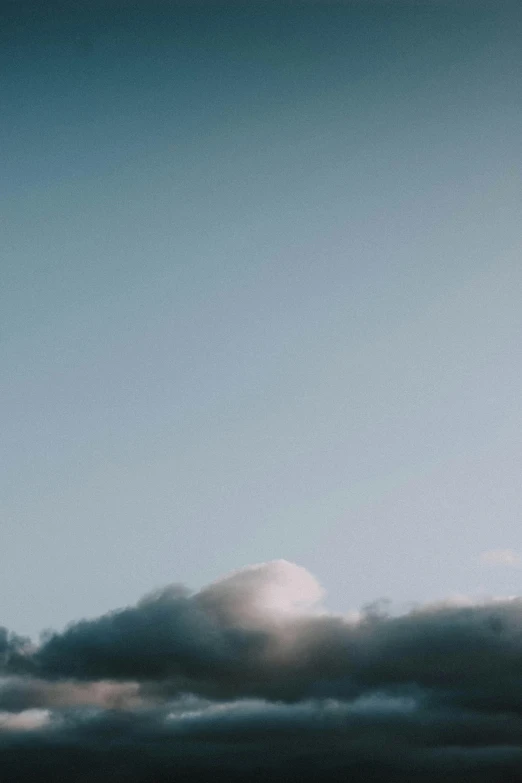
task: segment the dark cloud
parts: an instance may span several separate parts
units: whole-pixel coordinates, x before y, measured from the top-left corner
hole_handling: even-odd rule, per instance
[[[92,621],[83,621],[70,626],[64,633],[52,635],[35,656],[36,665],[44,674],[72,676],[80,678],[132,678],[157,679],[179,676],[203,679],[211,672],[219,673],[230,668],[236,661],[242,636],[236,639],[233,629],[222,628],[179,588],[171,587],[147,597],[136,606],[118,611]]]
[[[31,642],[28,638],[20,636],[0,626],[0,675],[4,672],[25,672],[32,667],[33,654],[35,649]]]
[[[469,774],[473,780],[500,780],[500,774],[516,775],[522,761],[520,719],[437,710],[431,711],[376,699],[372,703],[349,704],[312,702],[286,706],[262,703],[247,703],[202,707],[182,712],[173,718],[170,713],[155,711],[142,713],[108,712],[62,716],[62,723],[32,730],[4,730],[0,739],[0,763],[7,774],[37,782],[61,779],[73,781],[161,781],[210,779],[215,780],[323,780],[388,781],[401,780],[456,781]]]
[[[246,780],[414,780],[436,781],[517,779],[522,760],[522,604],[519,599],[463,606],[424,606],[398,618],[372,607],[357,615],[342,617],[321,610],[322,589],[308,572],[283,560],[241,570],[195,594],[173,586],[147,596],[135,606],[71,625],[61,633],[48,634],[38,648],[12,634],[0,632],[0,656],[4,675],[0,680],[0,765],[9,779],[95,781]]]
[[[114,612],[97,619],[73,624],[61,634],[53,634],[30,659],[41,677],[130,680],[164,683],[171,694],[183,690],[225,697],[268,696],[285,700],[321,695],[321,687],[335,697],[337,686],[346,696],[346,688],[354,689],[413,684],[436,690],[472,688],[487,679],[514,683],[522,673],[522,603],[520,599],[477,606],[422,608],[397,618],[369,609],[355,620],[313,611],[313,602],[321,597],[314,579],[298,567],[283,561],[241,571],[192,596],[178,588],[168,588],[146,597],[137,606]]]

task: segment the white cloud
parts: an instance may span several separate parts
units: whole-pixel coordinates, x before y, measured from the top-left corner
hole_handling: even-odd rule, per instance
[[[522,564],[522,558],[517,552],[511,549],[498,549],[494,550],[490,550],[482,553],[479,559],[482,564],[490,566],[502,566],[517,567]]]
[[[50,711],[45,709],[31,709],[16,713],[0,712],[0,730],[23,731],[29,731],[39,729],[49,724],[51,716]]]
[[[245,567],[236,571],[213,583],[199,593],[199,600],[206,605],[219,605],[220,611],[224,611],[231,616],[246,621],[318,612],[325,592],[313,575],[304,568],[282,559]]]

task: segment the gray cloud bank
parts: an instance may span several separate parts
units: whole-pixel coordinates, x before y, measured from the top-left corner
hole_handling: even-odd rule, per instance
[[[143,598],[138,605],[72,624],[61,633],[47,634],[37,646],[4,630],[0,631],[0,769],[8,780],[120,781],[245,780],[459,781],[468,776],[475,781],[522,780],[522,605],[520,599],[461,606],[424,606],[396,618],[374,609],[342,617],[321,609],[322,589],[305,570],[283,560],[243,569],[194,594],[173,585]]]

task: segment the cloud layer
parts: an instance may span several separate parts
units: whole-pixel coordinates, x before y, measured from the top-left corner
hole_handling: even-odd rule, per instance
[[[522,600],[460,605],[425,606],[395,618],[374,607],[356,615],[333,615],[321,609],[322,589],[307,571],[284,560],[241,569],[194,594],[174,585],[144,597],[138,604],[94,619],[73,623],[61,633],[48,634],[38,647],[4,630],[0,634],[0,765],[9,779],[88,781],[146,781],[197,780],[210,776],[215,780],[396,780],[455,781],[469,775],[474,780],[494,781],[507,774],[516,775],[522,762]]]

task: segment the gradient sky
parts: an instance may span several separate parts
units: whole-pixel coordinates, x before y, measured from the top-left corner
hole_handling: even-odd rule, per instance
[[[481,552],[521,549],[522,266],[520,262],[522,97],[520,87],[522,17],[518,3],[201,4],[106,2],[81,6],[3,2],[0,28],[1,282],[0,330],[2,435],[0,549],[1,624],[35,636],[41,629],[131,603],[152,587],[179,580],[197,588],[234,568],[279,557],[296,562],[314,573],[327,591],[327,606],[345,610],[386,596],[399,606],[446,596],[518,593],[520,574],[511,565],[480,562]]]

